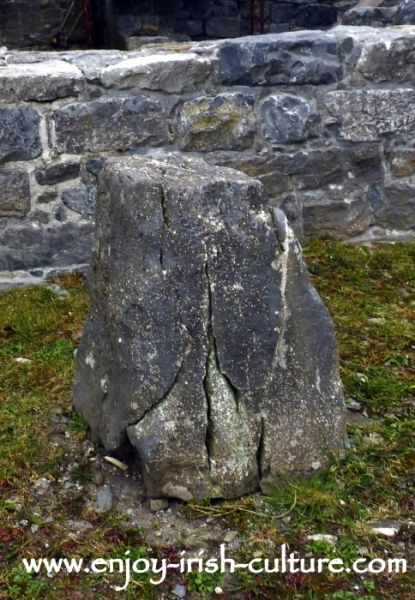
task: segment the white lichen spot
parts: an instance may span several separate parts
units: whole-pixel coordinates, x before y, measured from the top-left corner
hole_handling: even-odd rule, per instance
[[[108,389],[108,377],[105,375],[102,379],[101,377],[100,384],[101,388],[104,393],[107,393]]]
[[[85,360],[85,363],[92,369],[96,368],[95,367],[95,360],[94,356],[92,352],[90,352],[87,356]]]

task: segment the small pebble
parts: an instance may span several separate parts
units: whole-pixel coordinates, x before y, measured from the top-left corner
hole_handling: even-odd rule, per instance
[[[238,535],[236,531],[229,531],[225,534],[224,538],[224,542],[226,543],[230,543],[234,541],[237,536]]]
[[[59,300],[64,300],[68,298],[69,296],[69,292],[58,285],[56,284],[50,284],[46,286],[47,288],[55,293]]]
[[[174,588],[172,590],[172,594],[178,598],[185,598],[186,594],[186,590],[185,586],[180,584],[176,584]]]
[[[308,535],[307,538],[310,541],[317,541],[315,542],[325,541],[329,543],[334,546],[337,542],[338,540],[337,536],[332,535],[328,534],[311,534],[313,535]]]
[[[348,409],[349,410],[355,412],[360,412],[362,409],[362,405],[358,402],[354,400],[349,400],[346,405]]]
[[[113,495],[110,486],[105,484],[98,490],[95,504],[96,508],[102,511],[107,511],[111,510],[113,503]]]

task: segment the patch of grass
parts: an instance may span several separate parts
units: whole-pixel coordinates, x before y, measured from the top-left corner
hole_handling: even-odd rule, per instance
[[[40,579],[29,573],[21,566],[19,566],[11,573],[7,590],[10,599],[23,600],[21,599],[35,600],[38,598],[44,597],[48,590],[48,583],[44,580]]]
[[[88,431],[89,430],[89,426],[88,424],[83,417],[79,413],[73,412],[69,423],[69,427],[72,432],[77,433],[84,433]]]
[[[223,575],[220,573],[199,572],[198,570],[192,570],[191,572],[186,574],[184,578],[187,589],[191,592],[196,592],[200,597],[204,598],[208,597],[215,592],[216,588],[222,588],[223,582]]]

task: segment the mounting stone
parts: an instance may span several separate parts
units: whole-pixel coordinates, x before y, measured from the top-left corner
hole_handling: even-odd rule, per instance
[[[152,498],[174,497],[187,501],[208,498],[233,498],[259,489],[268,494],[287,472],[306,472],[321,467],[334,455],[342,454],[345,443],[345,412],[334,329],[327,309],[311,284],[300,248],[282,210],[271,210],[262,184],[235,170],[210,166],[199,159],[164,154],[108,160],[99,176],[96,237],[90,281],[91,309],[77,357],[74,403],[108,451],[119,449],[129,440],[139,458],[148,495]]]

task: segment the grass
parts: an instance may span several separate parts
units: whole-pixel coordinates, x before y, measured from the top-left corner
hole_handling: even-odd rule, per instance
[[[347,400],[357,400],[369,417],[349,426],[351,449],[346,457],[308,478],[286,478],[271,497],[250,496],[239,501],[181,507],[181,512],[190,520],[205,518],[237,531],[242,544],[233,554],[242,561],[255,556],[273,556],[282,542],[304,554],[342,557],[348,564],[362,554],[372,557],[406,556],[415,565],[415,537],[411,532],[396,541],[373,535],[369,526],[372,521],[389,519],[410,520],[414,513],[415,489],[415,387],[413,353],[415,341],[414,309],[415,305],[415,244],[378,245],[371,248],[316,241],[304,250],[313,281],[326,303],[335,322],[340,347],[341,369]],[[140,528],[129,526],[120,515],[94,513],[84,497],[91,475],[80,446],[89,437],[86,423],[71,410],[70,397],[74,365],[74,349],[78,345],[88,304],[82,277],[68,276],[55,281],[70,293],[64,300],[47,287],[16,289],[0,295],[0,498],[0,599],[24,598],[71,599],[149,598],[168,597],[171,583],[155,590],[144,577],[137,577],[126,593],[118,594],[111,587],[115,582],[103,575],[91,581],[91,577],[59,575],[53,578],[29,575],[21,569],[21,557],[40,556],[118,557],[128,549],[141,557],[155,551],[146,548]],[[253,575],[246,573],[223,581],[212,575],[189,574],[183,581],[190,597],[216,597],[212,590],[219,585],[225,590],[224,598],[332,600],[414,599],[415,571],[402,575],[359,576],[355,575]],[[63,497],[39,496],[34,489],[41,478],[54,483],[70,464],[71,490]],[[56,427],[57,415],[67,423],[67,433],[74,441],[74,455],[69,457],[66,447],[49,444]],[[76,536],[69,535],[64,525],[68,519],[88,520],[93,528]],[[325,541],[309,541],[308,534],[327,533],[338,537],[336,549]],[[173,555],[175,548],[158,549],[159,556]]]

